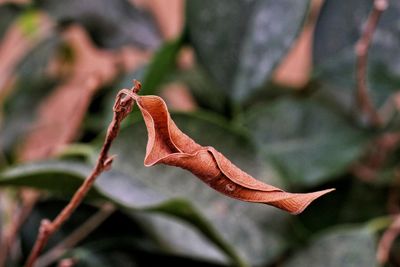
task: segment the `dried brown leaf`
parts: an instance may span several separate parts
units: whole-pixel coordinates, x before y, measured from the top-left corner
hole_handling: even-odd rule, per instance
[[[74,80],[57,88],[49,97],[45,99],[39,108],[38,115],[38,119],[34,124],[24,143],[20,150],[19,160],[24,161],[29,161],[45,159],[50,157],[57,153],[65,145],[74,139],[77,133],[93,95],[99,83],[92,77],[91,79],[78,85]]]
[[[154,18],[157,23],[163,37],[167,40],[171,40],[177,37],[182,31],[184,24],[184,8],[185,0],[171,0],[167,1],[159,0],[131,0],[132,4],[133,4],[137,7],[142,8],[148,10],[152,14]]]
[[[165,101],[172,110],[179,111],[183,111],[187,112],[196,110],[197,108],[196,102],[190,92],[189,88],[185,84],[177,82],[173,82],[166,85],[162,88],[160,94]]]
[[[310,80],[310,76],[312,68],[312,46],[314,30],[318,15],[323,2],[322,0],[312,0],[311,2],[310,11],[305,26],[294,44],[285,57],[281,62],[275,72],[273,78],[274,82],[281,85],[292,87],[296,89],[302,89]]]
[[[213,147],[209,146],[204,147],[198,144],[180,130],[171,118],[166,105],[162,99],[156,96],[140,96],[133,94],[132,96],[136,101],[142,113],[148,132],[148,140],[144,162],[145,166],[152,166],[160,163],[178,167],[185,169],[191,172],[211,187],[223,194],[243,201],[265,203],[295,214],[302,212],[313,200],[333,190],[331,189],[310,193],[289,193],[270,185],[264,183],[254,178],[236,166]]]
[[[13,88],[11,85],[15,79],[15,70],[17,66],[26,55],[39,43],[51,34],[54,24],[45,14],[38,12],[36,15],[38,19],[37,32],[29,34],[25,31],[18,20],[11,25],[7,30],[0,43],[0,100],[1,101],[10,93]]]
[[[65,82],[56,88],[40,105],[37,119],[33,124],[30,132],[26,138],[20,150],[19,159],[22,161],[28,161],[45,159],[55,155],[67,144],[75,139],[77,135],[85,115],[95,93],[104,85],[112,81],[120,71],[124,70],[129,71],[137,68],[149,59],[150,55],[148,52],[136,50],[133,48],[124,48],[119,51],[109,51],[101,49],[95,46],[86,32],[82,27],[75,25],[68,28],[63,34],[65,41],[73,51],[74,59],[72,62],[66,62],[61,58],[51,62],[49,70],[54,76],[66,76]]]
[[[84,29],[78,26],[73,26],[65,32],[64,37],[74,51],[75,59],[68,74],[69,79],[54,90],[41,104],[39,108],[37,120],[33,123],[32,130],[28,135],[20,151],[20,160],[25,161],[39,160],[48,158],[59,152],[60,148],[72,141],[76,136],[94,94],[103,85],[111,81],[118,74],[117,63],[118,58],[110,52],[99,49],[93,44]]]

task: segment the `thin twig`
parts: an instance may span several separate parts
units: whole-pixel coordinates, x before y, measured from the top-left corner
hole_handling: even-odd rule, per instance
[[[390,252],[390,249],[393,243],[397,236],[399,236],[400,232],[400,215],[397,215],[392,223],[386,231],[385,231],[380,240],[378,246],[376,257],[379,263],[383,265],[384,264],[388,261]]]
[[[140,90],[141,85],[138,81],[134,81],[134,86],[131,91],[126,89],[121,91],[117,96],[113,109],[114,111],[114,116],[108,128],[105,140],[95,167],[94,168],[91,173],[75,193],[70,201],[53,221],[47,219],[43,219],[39,228],[38,236],[31,252],[25,265],[27,267],[33,267],[40,253],[53,233],[57,231],[61,226],[72,214],[82,201],[99,175],[110,168],[114,157],[108,155],[109,150],[113,141],[116,137],[119,131],[120,125],[123,119],[129,114],[132,109],[134,101],[131,97],[122,97],[126,95],[125,91],[136,93]]]
[[[373,181],[376,177],[378,173],[387,161],[387,160],[394,152],[398,146],[400,142],[400,132],[387,132],[376,138],[369,146],[365,154],[361,160],[353,165],[352,171],[355,176],[365,182],[369,182]]]
[[[71,267],[75,265],[76,261],[76,260],[72,258],[67,258],[69,259],[64,259],[60,261],[60,263],[56,266],[59,267]]]
[[[109,217],[115,210],[115,206],[110,203],[105,203],[107,204],[102,205],[100,209],[93,215],[81,225],[76,229],[67,237],[41,257],[39,257],[36,263],[36,267],[43,267],[48,266],[53,263],[57,260],[64,254],[66,250],[73,247],[88,236],[91,233]]]
[[[29,196],[23,197],[22,204],[20,208],[14,214],[9,230],[4,234],[4,238],[0,244],[0,267],[5,266],[7,260],[7,256],[8,256],[13,245],[17,237],[19,229],[23,224],[31,212],[34,206],[35,202],[35,198],[34,194],[29,194]]]
[[[378,114],[377,110],[376,110],[368,92],[367,81],[367,74],[368,52],[373,36],[380,18],[383,11],[387,9],[388,5],[388,0],[375,0],[374,3],[373,8],[367,20],[365,28],[360,38],[356,44],[355,48],[356,56],[356,76],[357,90],[356,94],[357,100],[358,105],[363,115],[367,118],[368,122],[375,126],[378,126],[382,124],[381,119]]]

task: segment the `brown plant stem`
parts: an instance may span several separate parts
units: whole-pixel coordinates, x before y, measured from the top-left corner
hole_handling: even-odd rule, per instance
[[[75,193],[70,201],[52,222],[47,219],[43,219],[40,226],[38,236],[31,252],[25,265],[27,267],[33,267],[40,253],[53,233],[57,231],[62,225],[72,214],[82,201],[99,175],[110,168],[114,157],[108,155],[109,150],[113,141],[116,137],[119,131],[122,120],[129,114],[132,109],[134,100],[131,98],[123,98],[124,93],[122,90],[117,96],[113,109],[114,115],[112,120],[108,128],[105,140],[101,149],[99,157],[95,166],[91,173]],[[134,81],[134,86],[131,91],[136,93],[140,90],[141,85],[138,81]]]
[[[374,0],[373,8],[367,19],[365,28],[360,38],[356,44],[355,48],[356,58],[356,78],[357,88],[356,95],[357,103],[362,113],[373,126],[380,126],[382,123],[380,116],[375,108],[373,103],[368,92],[367,81],[367,74],[368,52],[373,36],[382,13],[387,9],[388,5],[388,0]]]
[[[53,263],[58,259],[64,254],[66,250],[73,247],[88,236],[91,233],[109,217],[115,210],[115,206],[110,203],[104,203],[99,210],[76,229],[67,237],[41,257],[39,257],[36,263],[36,267],[44,267],[48,266]]]
[[[17,239],[18,232],[21,227],[31,212],[33,208],[36,201],[31,197],[23,197],[21,206],[14,214],[11,225],[8,231],[3,234],[3,239],[0,243],[0,267],[5,266],[7,260],[7,256],[8,256],[16,239]],[[31,193],[30,195],[34,197]]]
[[[400,215],[397,215],[392,223],[382,236],[379,242],[376,257],[378,262],[383,265],[388,261],[390,252],[390,249],[393,243],[397,237],[400,233]]]
[[[64,259],[60,261],[60,263],[56,266],[59,267],[71,267],[75,265],[76,261],[72,258],[67,258],[69,259]]]

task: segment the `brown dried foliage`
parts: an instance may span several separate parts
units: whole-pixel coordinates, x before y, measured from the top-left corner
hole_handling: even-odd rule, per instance
[[[65,75],[70,78],[58,87],[42,102],[38,112],[38,117],[34,124],[21,149],[20,160],[27,161],[45,159],[50,157],[57,153],[61,148],[73,140],[76,136],[85,114],[96,91],[103,85],[111,81],[118,74],[117,63],[117,58],[110,52],[101,50],[94,46],[86,32],[80,26],[73,26],[64,33],[65,40],[70,46],[74,53],[74,60],[70,69]]]
[[[213,188],[226,195],[244,201],[265,203],[295,214],[302,212],[313,200],[333,190],[329,189],[312,193],[300,194],[287,193],[280,189],[264,183],[260,182],[238,168],[213,147],[203,147],[179,130],[171,118],[165,103],[159,96],[140,96],[136,94],[142,86],[139,82],[135,81],[132,90],[124,89],[119,92],[114,107],[114,117],[107,131],[106,137],[97,162],[92,172],[75,193],[70,201],[52,222],[47,219],[42,220],[37,239],[25,265],[27,267],[33,266],[48,240],[68,219],[83,200],[99,175],[110,168],[114,157],[107,155],[112,143],[118,134],[122,120],[131,112],[134,102],[139,106],[146,124],[148,133],[148,140],[144,162],[145,166],[150,166],[160,163],[187,169]]]
[[[289,193],[270,185],[264,183],[254,178],[236,166],[213,147],[209,146],[204,147],[198,144],[180,130],[171,118],[166,105],[162,99],[156,96],[139,96],[128,90],[123,90],[126,94],[131,96],[137,103],[142,113],[148,132],[148,140],[144,162],[145,166],[152,166],[160,163],[178,167],[188,170],[198,177],[209,186],[221,193],[230,197],[249,202],[256,202],[268,204],[289,212],[295,214],[301,213],[313,200],[333,190],[331,189],[310,193]]]
[[[44,14],[38,12],[38,20],[37,31],[33,33],[28,33],[24,30],[19,21],[12,24],[7,30],[0,42],[0,59],[1,57],[0,66],[0,104],[12,89],[16,78],[15,69],[22,59],[27,56],[30,51],[44,39],[50,35],[54,26],[52,21]]]

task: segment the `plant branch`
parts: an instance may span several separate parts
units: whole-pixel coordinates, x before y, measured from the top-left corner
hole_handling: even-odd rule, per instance
[[[389,257],[390,249],[393,243],[397,236],[399,236],[400,232],[400,215],[397,215],[392,223],[386,231],[385,231],[380,240],[378,246],[376,257],[379,263],[383,265],[387,262]]]
[[[58,267],[70,267],[74,266],[76,262],[73,258],[68,258],[70,259],[64,259],[61,261],[60,262],[57,266]]]
[[[25,198],[23,195],[22,206],[18,209],[20,210],[16,210],[13,217],[12,222],[8,231],[4,233],[3,239],[0,243],[0,267],[5,266],[7,260],[7,256],[8,256],[17,237],[20,228],[27,218],[31,212],[36,202],[36,194],[29,190],[29,193],[26,188]]]
[[[387,9],[388,5],[388,0],[374,0],[373,8],[366,22],[365,28],[360,38],[356,44],[355,48],[356,58],[356,75],[357,91],[356,93],[357,103],[363,115],[367,118],[368,122],[375,126],[378,126],[382,124],[381,118],[379,116],[377,110],[376,110],[368,92],[367,81],[367,74],[368,52],[373,36],[382,13]]]
[[[53,263],[58,259],[64,254],[66,250],[73,247],[88,236],[91,233],[109,217],[115,210],[115,206],[110,203],[105,203],[97,212],[88,219],[80,226],[76,229],[67,237],[41,257],[39,257],[36,263],[36,267],[43,267],[48,266]]]
[[[126,91],[137,93],[141,88],[141,84],[135,80],[134,82],[134,86],[131,91],[126,89],[119,92],[118,94],[113,108],[114,114],[113,118],[108,128],[105,140],[100,153],[99,157],[95,166],[91,173],[75,193],[70,201],[52,222],[47,219],[43,219],[40,226],[38,236],[36,241],[25,265],[27,267],[33,267],[40,253],[46,244],[48,240],[62,225],[72,214],[82,201],[99,175],[110,168],[114,157],[108,155],[109,150],[113,141],[116,137],[119,131],[121,122],[129,114],[132,109],[134,100],[130,97],[123,97],[126,95]]]

